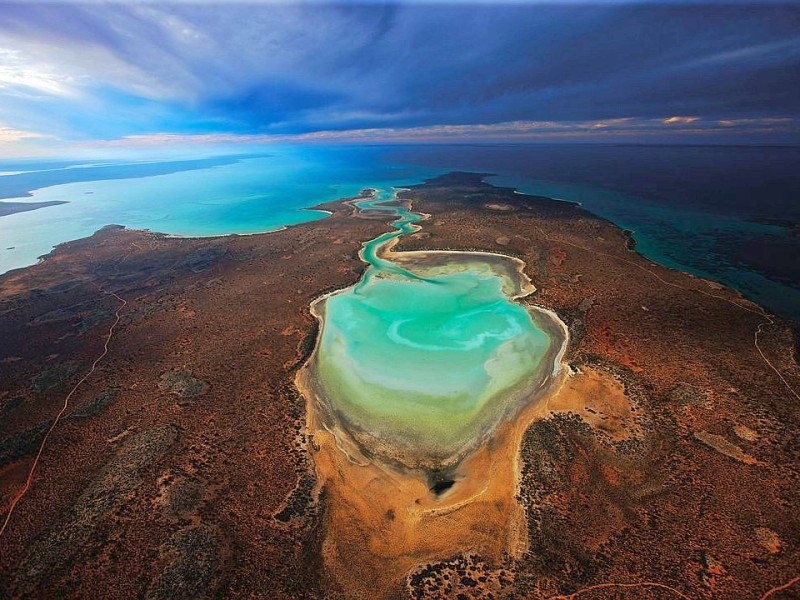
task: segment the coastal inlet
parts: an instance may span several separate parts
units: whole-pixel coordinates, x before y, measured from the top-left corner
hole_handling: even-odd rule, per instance
[[[365,243],[360,256],[369,265],[360,283],[316,300],[311,309],[322,325],[317,347],[300,378],[300,386],[314,398],[326,424],[358,460],[378,459],[406,469],[421,470],[434,479],[456,466],[467,454],[483,443],[502,419],[510,417],[540,392],[558,371],[567,330],[553,313],[534,307],[526,307],[514,301],[534,291],[520,261],[503,255],[468,252],[390,252],[400,236],[416,231],[424,217],[397,202],[392,192],[369,191],[371,195],[353,203],[364,215],[375,214],[394,217],[394,230]]]
[[[436,251],[391,252],[399,237],[417,231],[425,216],[412,211],[392,193],[370,190],[352,203],[363,217],[393,218],[394,229],[362,245],[361,258],[369,264],[359,283],[317,299],[310,308],[322,326],[313,353],[295,380],[307,401],[307,423],[320,492],[325,491],[323,558],[331,584],[353,598],[387,598],[410,570],[427,561],[446,559],[468,549],[497,562],[505,556],[521,557],[529,545],[524,511],[518,502],[520,442],[528,424],[547,410],[545,398],[563,379],[561,360],[567,341],[567,329],[554,313],[516,301],[534,291],[519,259],[489,253]]]

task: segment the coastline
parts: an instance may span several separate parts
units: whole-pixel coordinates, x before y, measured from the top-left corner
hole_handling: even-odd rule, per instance
[[[17,213],[30,211],[51,206],[66,204],[66,201],[54,201],[32,202],[13,202],[0,200],[0,218]]]
[[[354,597],[386,598],[405,572],[427,561],[445,559],[465,544],[498,561],[505,555],[522,556],[527,548],[525,510],[516,501],[520,487],[519,451],[524,432],[531,422],[547,413],[547,399],[562,385],[569,372],[562,363],[568,344],[569,330],[554,312],[527,302],[524,307],[556,343],[542,360],[553,368],[506,407],[487,428],[448,459],[430,467],[407,468],[408,460],[392,459],[391,449],[378,453],[316,392],[314,366],[325,324],[325,301],[344,290],[333,290],[315,299],[308,308],[319,324],[313,349],[295,377],[295,384],[306,401],[307,424],[317,473],[316,497],[326,490],[328,514],[323,549],[327,569],[337,584]],[[513,265],[502,277],[512,275],[516,290],[505,290],[510,301],[520,301],[536,292],[522,260],[499,253],[444,251],[396,252],[392,250],[403,233],[379,246],[377,256],[425,273],[428,261],[450,265],[454,261],[469,263],[478,258]],[[391,548],[378,540],[386,539],[384,514],[393,514]],[[413,532],[442,530],[441,537],[436,542]],[[484,533],[464,540],[464,531],[484,530]],[[358,552],[352,542],[359,538],[368,552]],[[363,243],[358,257],[368,265],[364,252],[367,242]],[[456,540],[443,532],[448,530],[461,531]],[[358,214],[357,199],[345,202]],[[411,224],[411,233],[422,229],[421,225]],[[361,564],[363,569],[352,570],[352,564]],[[359,286],[360,279],[345,290]],[[347,546],[346,560],[341,550]],[[454,527],[453,518],[461,523]]]
[[[629,247],[632,251],[650,261],[675,271],[683,273],[688,273],[699,279],[708,280],[735,290],[744,300],[761,305],[758,299],[730,281],[722,274],[716,276],[705,272],[696,272],[688,265],[675,265],[673,260],[669,259],[667,264],[658,256],[651,256],[643,251],[641,245],[637,240],[637,229],[626,229],[611,219],[589,209],[583,202],[571,200],[556,196],[533,196],[515,187],[497,187],[497,189],[507,189],[522,197],[529,196],[535,198],[539,197],[576,207],[597,219],[604,220],[629,233]],[[286,227],[290,227],[319,219],[312,219],[306,221],[243,233],[231,232],[207,234],[193,234],[187,235],[161,232],[155,229],[132,227],[132,230],[140,230],[176,237],[184,237],[188,238],[205,237],[212,238],[237,235],[254,235],[279,231]],[[85,238],[81,237],[57,243],[45,253],[29,260],[26,264],[13,267],[4,272],[11,271],[29,266],[35,265],[42,256],[46,256],[61,244]],[[252,156],[246,156],[220,157],[221,165],[233,164],[247,158],[256,158],[261,155]],[[65,203],[65,201],[49,201],[41,203],[33,202],[19,204],[29,206],[33,205],[37,208]],[[298,211],[319,211],[318,207],[337,201],[334,200],[296,209]],[[793,325],[796,331],[797,340],[796,345],[800,350],[800,322],[795,319]],[[482,172],[474,174],[483,177],[503,177],[494,173]],[[790,315],[785,315],[780,311],[770,313],[786,320],[792,320]],[[31,192],[51,185],[30,189],[26,196],[31,196]],[[29,211],[33,208],[20,208],[20,211]],[[188,170],[209,167],[197,166]],[[0,199],[0,210],[5,202]],[[90,232],[85,237],[90,236],[94,232]],[[100,165],[102,169],[108,165]],[[0,219],[4,215],[0,212]]]
[[[363,278],[347,288],[331,291],[314,300],[310,306],[310,312],[318,320],[319,328],[314,348],[307,362],[298,374],[298,388],[313,399],[326,417],[325,421],[327,429],[338,431],[338,435],[349,438],[348,445],[359,448],[363,460],[385,460],[403,471],[420,471],[427,474],[425,479],[432,480],[457,467],[464,458],[490,438],[492,431],[500,422],[513,418],[522,403],[531,402],[542,396],[549,387],[550,380],[556,376],[561,368],[560,362],[568,345],[569,331],[555,313],[531,303],[523,304],[531,317],[542,329],[553,343],[542,359],[542,364],[554,364],[549,374],[531,379],[524,387],[513,392],[518,399],[510,402],[505,410],[490,421],[478,437],[462,443],[455,454],[440,457],[431,462],[399,452],[399,448],[394,448],[352,422],[340,411],[332,407],[315,391],[317,374],[314,369],[325,324],[325,304],[330,297],[361,285]],[[520,259],[497,253],[462,251],[434,251],[396,252],[392,250],[404,234],[400,233],[376,248],[376,257],[413,270],[417,273],[429,273],[433,265],[448,267],[456,263],[469,264],[478,258],[505,281],[512,281],[514,290],[504,290],[510,301],[516,302],[535,293],[536,289],[525,272],[525,263]],[[372,240],[363,243],[358,257],[366,264],[371,263],[363,253]],[[487,406],[474,416],[475,420],[482,421],[487,418],[483,415],[491,412],[491,407]],[[412,234],[422,229],[421,225],[412,222],[408,227]],[[345,202],[358,212],[357,199]],[[359,198],[375,197],[365,190]],[[511,263],[515,269],[509,271],[503,263]],[[394,198],[384,202],[397,201],[397,190]],[[423,221],[429,216],[422,214]],[[418,465],[410,469],[411,464]]]
[[[213,531],[200,548],[226,558],[212,567],[211,591],[222,581],[235,583],[232,592],[244,596],[266,588],[287,596],[423,594],[452,585],[452,595],[477,589],[518,597],[558,595],[607,582],[655,581],[693,597],[758,595],[795,575],[797,517],[785,511],[786,502],[796,502],[791,451],[800,414],[784,386],[753,347],[753,333],[764,320],[739,308],[734,291],[709,289],[696,278],[656,266],[625,249],[620,229],[552,203],[531,201],[529,209],[492,188],[462,180],[415,190],[414,206],[434,216],[425,222],[426,237],[403,236],[399,252],[467,248],[519,258],[536,287],[530,298],[560,316],[571,336],[557,394],[498,427],[488,446],[471,455],[450,478],[458,483],[435,497],[426,478],[399,478],[374,463],[354,463],[336,447],[336,438],[319,424],[306,436],[306,406],[292,382],[317,339],[308,306],[324,293],[356,283],[363,273],[360,242],[386,231],[385,218],[354,218],[351,207],[331,204],[332,218],[264,235],[189,240],[113,228],[68,244],[38,266],[0,277],[0,331],[7,343],[2,365],[7,382],[0,392],[0,438],[8,439],[34,429],[63,399],[62,387],[39,393],[30,386],[42,372],[74,383],[96,356],[112,302],[99,294],[98,285],[129,301],[101,367],[71,401],[76,408],[95,405],[106,389],[119,388],[118,397],[94,417],[69,417],[53,432],[38,479],[1,540],[4,552],[21,558],[3,565],[0,588],[47,595],[66,585],[67,576],[47,561],[57,555],[70,573],[80,574],[79,594],[98,595],[123,583],[143,590],[167,567],[162,560],[136,560],[137,556],[159,556],[175,536]],[[111,541],[72,508],[105,467],[162,427],[176,427],[178,441],[165,456],[140,471]],[[800,382],[789,333],[780,319],[760,331],[760,349],[793,386]],[[178,396],[159,387],[162,375],[177,371],[209,383],[210,391],[198,398]],[[175,518],[172,498],[185,484],[201,490],[202,500]],[[358,484],[354,487],[316,480],[312,459]],[[24,454],[8,466],[4,499],[22,476],[30,458]],[[97,558],[109,552],[130,556],[123,574]],[[21,561],[38,561],[43,577],[25,578]],[[708,572],[711,559],[724,563],[724,574]],[[76,532],[85,532],[85,543],[64,545]],[[514,208],[500,213],[484,207],[497,202]],[[485,473],[482,485],[471,486],[470,473]]]

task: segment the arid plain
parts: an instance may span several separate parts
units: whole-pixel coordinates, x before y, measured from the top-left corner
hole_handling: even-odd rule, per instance
[[[657,266],[633,251],[630,235],[576,206],[491,186],[480,175],[454,173],[403,191],[400,198],[428,216],[419,232],[403,237],[395,250],[480,250],[521,258],[536,291],[520,301],[553,310],[570,329],[562,373],[549,391],[499,426],[483,445],[459,464],[452,487],[439,494],[424,479],[376,461],[353,461],[294,383],[314,347],[318,327],[308,308],[318,296],[356,282],[365,268],[357,255],[362,243],[389,229],[384,217],[358,214],[350,202],[329,203],[330,218],[263,235],[184,239],[113,227],[60,247],[38,265],[0,276],[0,470],[0,497],[5,514],[19,495],[53,419],[70,400],[47,440],[29,487],[14,508],[0,542],[0,590],[4,597],[200,598],[205,597],[320,598],[792,598],[799,587],[783,587],[800,573],[799,472],[800,379],[793,331],[757,306],[718,284]]]

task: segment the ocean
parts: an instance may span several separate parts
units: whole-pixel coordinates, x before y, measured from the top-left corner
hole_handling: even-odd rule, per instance
[[[494,173],[487,181],[532,193],[580,203],[584,208],[633,232],[637,250],[655,262],[724,283],[783,317],[800,322],[800,147],[577,145],[539,145],[270,146],[258,153],[151,162],[69,161],[0,161],[0,198],[9,202],[66,202],[0,217],[0,272],[33,264],[56,244],[87,236],[109,223],[185,236],[256,233],[325,217],[326,213],[307,209],[325,201],[353,195],[365,187],[388,187],[414,183],[452,169]]]
[[[440,168],[484,171],[498,174],[487,181],[529,193],[581,203],[587,210],[633,232],[637,250],[657,263],[726,284],[783,317],[800,322],[800,147],[560,145],[520,146],[506,145],[486,147],[462,146],[415,148],[393,154],[392,160]]]

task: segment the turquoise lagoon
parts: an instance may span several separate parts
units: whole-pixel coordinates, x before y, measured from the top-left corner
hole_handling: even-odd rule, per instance
[[[58,205],[0,217],[0,272],[33,264],[57,244],[84,237],[109,223],[185,236],[258,233],[326,217],[313,206],[337,198],[354,196],[365,187],[391,189],[458,168],[499,174],[495,181],[531,193],[580,202],[588,209],[635,232],[638,251],[663,264],[726,283],[785,316],[800,318],[800,296],[796,257],[800,148],[676,148],[548,146],[455,146],[347,147],[279,146],[265,149],[264,154],[142,162],[0,162],[0,199],[16,202],[66,202]],[[363,210],[380,210],[397,217],[396,229],[364,245],[363,256],[370,266],[360,284],[326,300],[319,366],[333,410],[364,438],[393,435],[399,444],[415,438],[430,456],[444,456],[487,430],[515,406],[519,397],[544,380],[560,331],[543,311],[527,310],[511,300],[522,285],[511,260],[473,254],[413,256],[383,252],[396,236],[412,231],[420,216],[398,207],[379,207],[384,197],[360,203]]]
[[[325,218],[328,213],[310,208],[320,203],[357,195],[365,186],[402,185],[440,172],[419,166],[413,168],[381,163],[373,153],[347,148],[282,147],[267,150],[268,155],[138,163],[13,165],[13,169],[0,167],[0,199],[15,202],[44,202],[57,201],[66,203],[0,217],[0,273],[34,264],[57,244],[85,237],[110,224],[182,236],[208,236],[268,232],[295,224]]]
[[[553,145],[430,145],[348,146],[279,145],[263,148],[261,156],[239,157],[191,154],[191,159],[131,163],[88,161],[0,161],[0,199],[21,202],[57,200],[69,203],[0,217],[0,273],[32,264],[56,244],[87,236],[108,223],[178,235],[213,235],[269,231],[296,223],[323,218],[325,213],[304,210],[321,202],[352,195],[365,187],[403,186],[453,169],[499,174],[492,182],[518,187],[521,191],[580,202],[590,211],[634,232],[638,251],[657,262],[729,285],[784,317],[800,321],[800,266],[796,258],[800,241],[796,228],[800,220],[800,147]]]
[[[403,207],[381,205],[384,212],[395,215],[394,230],[364,244],[361,256],[369,265],[360,283],[318,301],[313,309],[323,324],[318,345],[310,364],[312,385],[318,398],[344,429],[370,454],[378,454],[407,466],[440,469],[456,463],[467,451],[477,446],[501,419],[514,413],[544,386],[556,370],[565,334],[555,315],[519,304],[514,299],[532,291],[516,260],[498,255],[453,252],[427,253],[390,253],[388,249],[399,236],[414,231],[422,216]],[[377,200],[357,203],[362,210],[376,210],[387,197],[378,195]]]
[[[387,247],[399,236],[414,230],[422,217],[401,206],[380,204],[391,197],[391,192],[357,203],[361,210],[378,211],[395,220],[395,229],[363,245],[362,257],[370,265],[360,283],[325,300],[325,320],[317,349],[319,389],[326,403],[358,441],[379,440],[384,454],[409,464],[443,464],[480,442],[491,429],[552,376],[563,337],[555,316],[524,307],[513,299],[530,291],[516,261],[507,257],[465,253],[385,254]],[[0,272],[32,264],[56,244],[88,236],[109,223],[181,236],[208,236],[265,232],[328,216],[312,206],[338,198],[357,196],[365,187],[388,189],[437,175],[444,170],[393,162],[376,149],[346,148],[279,147],[263,155],[154,162],[20,165],[0,170],[0,198],[16,202],[63,202],[0,218]]]

